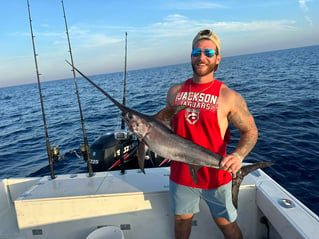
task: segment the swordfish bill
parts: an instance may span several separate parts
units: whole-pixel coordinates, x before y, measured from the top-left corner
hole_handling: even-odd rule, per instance
[[[220,164],[223,157],[215,153],[176,134],[170,129],[169,124],[170,120],[178,113],[188,107],[179,105],[165,108],[153,116],[146,115],[131,109],[123,105],[117,101],[92,81],[73,65],[69,61],[65,61],[83,77],[113,102],[121,111],[123,115],[122,116],[128,125],[129,129],[136,135],[139,140],[138,152],[137,153],[139,168],[145,173],[144,169],[145,151],[145,146],[149,147],[152,151],[165,158],[176,161],[183,162],[189,165],[190,173],[195,183],[197,184],[197,170],[203,166],[221,169]]]

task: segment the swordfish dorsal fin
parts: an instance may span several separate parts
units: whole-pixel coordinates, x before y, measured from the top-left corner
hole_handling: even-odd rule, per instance
[[[173,106],[167,107],[163,109],[153,116],[162,121],[169,121],[177,114],[186,108],[188,108],[188,106],[181,105],[177,105]]]
[[[163,109],[153,116],[154,117],[159,120],[163,123],[169,128],[171,129],[171,121],[174,116],[186,108],[188,108],[188,106],[180,105],[177,105],[173,106],[167,107]]]

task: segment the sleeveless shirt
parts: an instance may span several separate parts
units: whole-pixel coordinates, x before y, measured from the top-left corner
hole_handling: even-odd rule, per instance
[[[201,84],[194,83],[192,79],[188,79],[180,90],[175,99],[174,105],[187,105],[189,107],[182,111],[173,118],[172,123],[173,129],[176,134],[204,147],[222,156],[226,156],[226,151],[227,143],[230,139],[230,133],[228,128],[224,140],[221,134],[217,115],[219,92],[223,83],[215,79],[213,82]],[[213,168],[203,167],[198,170],[197,179],[198,177],[198,184],[195,184],[191,177],[188,165],[182,162],[172,161],[171,164],[171,168],[170,179],[174,182],[186,186],[205,189],[213,189],[230,182],[232,178],[231,174],[226,171]]]

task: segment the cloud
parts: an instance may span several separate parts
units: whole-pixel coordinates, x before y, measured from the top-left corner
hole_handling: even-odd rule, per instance
[[[178,2],[171,3],[165,6],[170,9],[183,10],[196,10],[207,9],[226,8],[226,6],[221,4],[213,3],[209,1],[192,1],[188,2],[182,1],[176,1]]]
[[[313,26],[313,22],[311,18],[309,16],[305,16],[306,21],[310,24],[308,25],[312,27]]]
[[[210,23],[212,20],[201,20],[201,21],[190,19],[183,15],[177,14],[172,14],[164,18],[163,21],[158,22],[139,28],[132,29],[131,34],[135,34],[137,38],[142,35],[143,37],[142,41],[147,41],[149,40],[155,42],[160,41],[164,41],[168,38],[176,39],[178,41],[188,41],[192,38],[194,34],[200,30],[205,29],[212,29],[219,34],[229,33],[244,32],[264,32],[287,31],[296,31],[297,27],[295,26],[296,22],[293,20],[275,20],[253,21],[234,21],[228,22],[222,21]]]
[[[82,26],[71,26],[69,29],[69,33],[72,45],[83,48],[96,48],[124,41],[123,39],[107,33],[107,31],[104,26],[96,26],[84,25]],[[58,32],[52,31],[35,31],[34,34],[37,41],[37,45],[44,45],[52,47],[53,46],[58,46],[65,45],[66,39],[66,35],[65,31]],[[30,37],[30,33],[26,32],[12,32],[9,36],[17,36]]]
[[[194,24],[194,22],[193,22],[186,17],[178,14],[173,14],[175,15],[167,15],[162,22],[158,22],[144,27],[139,30],[143,31],[150,36],[159,37],[159,38],[168,37],[184,36],[189,34]]]
[[[160,38],[164,37],[173,36],[171,37],[194,35],[194,33],[201,29],[212,29],[218,33],[250,32],[255,31],[267,31],[271,32],[276,31],[295,31],[296,29],[294,20],[275,20],[253,21],[240,22],[240,21],[225,22],[223,21],[211,23],[206,23],[211,21],[204,20],[202,21],[198,21],[192,20],[182,15],[176,15],[168,15],[162,22],[158,22],[139,30],[144,31],[151,35],[156,36]]]
[[[299,0],[298,3],[299,1],[299,5],[303,12],[305,12],[305,13],[310,11],[307,5],[307,3],[313,1],[311,0]],[[305,19],[307,23],[308,21],[309,26],[313,27],[313,22],[311,18],[307,15],[305,15]]]
[[[202,29],[213,29],[219,36],[228,51],[224,51],[225,55],[231,55],[238,44],[242,50],[249,45],[257,44],[255,43],[265,41],[269,42],[275,35],[279,37],[292,34],[300,30],[296,25],[296,21],[287,19],[273,20],[247,21],[214,21],[206,19],[198,20],[193,19],[180,14],[167,15],[167,16],[160,21],[145,26],[132,29],[129,33],[129,55],[138,55],[139,59],[134,59],[134,64],[147,59],[150,64],[152,62],[157,63],[161,60],[163,62],[171,60],[182,62],[188,59],[189,51],[191,46],[191,42],[195,34]],[[150,52],[159,51],[162,53],[156,55],[156,60]],[[239,52],[235,51],[236,55]],[[235,39],[236,44],[233,43]]]
[[[307,2],[311,2],[311,0],[299,0],[298,3],[299,1],[299,5],[303,11],[309,11],[309,8],[307,6]]]
[[[104,46],[109,44],[113,44],[122,41],[122,39],[116,38],[105,33],[101,33],[104,31],[95,30],[97,29],[92,30],[92,27],[88,26],[72,26],[69,30],[70,39],[72,44],[76,47],[87,48],[96,48]],[[65,44],[66,39],[66,35],[65,32],[61,33],[47,32],[43,32],[45,33],[38,33],[39,36],[46,37],[55,37],[55,44]]]
[[[255,32],[266,31],[272,32],[279,31],[293,31],[297,29],[294,25],[296,22],[292,20],[263,20],[265,21],[261,21],[239,22],[220,22],[213,24],[214,29],[219,32],[248,32],[257,31]]]

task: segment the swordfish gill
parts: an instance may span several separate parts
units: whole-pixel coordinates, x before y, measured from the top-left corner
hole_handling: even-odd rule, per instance
[[[121,110],[124,119],[128,125],[129,129],[136,135],[140,142],[137,151],[138,164],[143,173],[145,173],[144,169],[145,151],[146,153],[145,146],[149,147],[152,151],[165,158],[176,161],[183,162],[189,165],[190,174],[195,183],[197,184],[197,170],[204,166],[221,169],[220,164],[223,157],[203,147],[175,134],[168,125],[172,118],[181,111],[188,107],[179,105],[165,108],[153,116],[146,115],[125,106],[120,103],[113,98],[106,92],[98,86],[73,65],[70,62],[66,61],[70,66],[108,98]],[[272,164],[271,162],[259,162],[254,164],[245,166],[242,167],[233,178],[233,199],[236,199],[236,204],[234,204],[237,208],[237,200],[240,183],[248,173],[262,167],[268,166]]]

